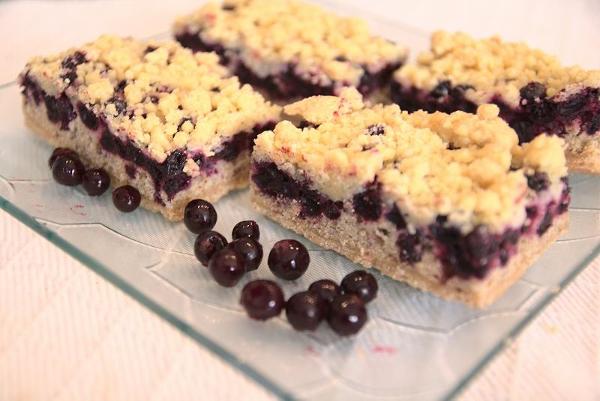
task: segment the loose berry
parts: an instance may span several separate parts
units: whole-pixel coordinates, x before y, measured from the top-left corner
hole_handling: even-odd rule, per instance
[[[127,213],[134,211],[140,205],[141,199],[141,195],[137,189],[129,185],[125,185],[117,188],[113,191],[112,196],[113,202],[116,208],[121,211]]]
[[[236,285],[245,273],[245,270],[242,258],[234,251],[232,249],[225,247],[214,254],[210,260],[208,265],[210,273],[218,284],[225,287],[232,287]]]
[[[210,230],[214,227],[217,221],[217,215],[216,211],[211,203],[201,199],[196,199],[188,203],[184,212],[184,223],[189,230],[195,234],[199,234],[202,232]]]
[[[71,186],[76,186],[82,183],[85,168],[79,159],[68,155],[60,155],[53,161],[52,168],[52,174],[55,181],[62,185]]]
[[[328,322],[331,328],[338,334],[342,336],[346,336],[356,334],[363,327],[367,320],[367,311],[364,303],[361,298],[353,294],[344,294],[335,298],[331,304],[328,315]]]
[[[208,266],[210,260],[214,254],[227,246],[227,240],[220,233],[211,230],[199,234],[194,243],[194,252],[196,257],[204,266]]]
[[[341,283],[341,287],[344,293],[358,295],[366,304],[372,300],[377,296],[378,286],[376,279],[373,275],[363,270],[357,270],[345,276]]]
[[[341,289],[337,283],[331,280],[327,279],[324,279],[313,282],[309,287],[309,291],[316,293],[328,306],[333,300],[337,296],[342,294]]]
[[[99,196],[103,194],[109,188],[110,184],[110,177],[104,169],[99,168],[97,169],[92,169],[86,170],[83,176],[82,186],[89,196]]]
[[[282,290],[275,282],[268,280],[255,280],[246,284],[242,290],[240,302],[245,309],[249,317],[258,320],[265,320],[279,315],[284,306],[284,296]]]
[[[241,221],[235,225],[232,231],[232,238],[237,239],[245,237],[248,237],[258,241],[260,237],[260,233],[258,224],[252,220],[248,220],[246,221]]]
[[[231,242],[228,246],[232,249],[242,258],[246,271],[252,271],[258,269],[263,257],[263,250],[261,244],[254,239],[245,237],[246,238],[241,238]]]
[[[310,260],[309,254],[305,247],[299,242],[292,239],[277,241],[279,242],[275,243],[268,257],[268,266],[275,276],[287,280],[295,280],[302,276],[307,270]]]
[[[317,293],[310,291],[304,291],[294,294],[286,303],[286,317],[294,329],[299,330],[303,330],[314,331],[327,314],[327,306],[325,302]]]
[[[52,166],[54,162],[58,156],[69,156],[75,159],[79,159],[79,157],[77,153],[71,149],[67,148],[63,148],[59,147],[54,149],[48,161],[49,166],[52,170]]]

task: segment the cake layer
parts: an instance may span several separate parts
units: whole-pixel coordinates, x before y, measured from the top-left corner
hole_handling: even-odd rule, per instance
[[[511,285],[517,281],[546,248],[568,230],[568,215],[564,213],[557,217],[549,228],[540,236],[529,236],[520,238],[514,245],[515,255],[503,267],[492,270],[484,279],[464,279],[457,276],[445,278],[446,269],[432,250],[425,250],[418,262],[412,263],[400,260],[395,236],[386,234],[387,229],[392,229],[389,224],[367,226],[358,223],[355,217],[342,214],[338,220],[301,218],[301,204],[282,202],[251,187],[253,204],[257,210],[281,225],[294,231],[326,249],[331,249],[367,268],[375,268],[385,275],[445,299],[462,302],[472,307],[481,308],[489,305],[499,298]]]
[[[570,198],[562,142],[559,138],[543,135],[526,144],[519,145],[516,133],[498,116],[498,108],[492,105],[480,106],[476,114],[458,112],[451,114],[418,112],[411,114],[401,112],[397,106],[365,106],[356,90],[345,89],[340,97],[314,97],[286,106],[285,112],[307,121],[310,125],[301,129],[286,121],[280,122],[273,131],[265,131],[257,137],[252,157],[251,184],[254,200],[271,218],[316,240],[321,245],[334,249],[356,261],[444,296],[460,300],[476,306],[490,302],[512,283],[497,278],[516,280],[526,267],[566,226],[566,213]],[[488,288],[490,295],[483,294],[479,288]]]
[[[542,133],[555,135],[565,138],[567,143],[567,160],[570,169],[600,174],[600,71],[587,71],[577,67],[563,67],[556,58],[520,43],[503,42],[497,37],[479,40],[462,33],[435,32],[432,37],[430,50],[419,55],[416,63],[402,67],[395,73],[391,91],[392,100],[404,110],[411,111],[419,110],[451,112],[459,110],[474,113],[479,104],[494,103],[500,107],[500,115],[518,134],[521,143],[528,142]]]
[[[218,64],[216,56],[203,53],[194,54],[175,43],[144,42],[104,35],[94,42],[58,55],[30,60],[20,77],[26,120],[36,131],[56,145],[74,147],[95,165],[110,164],[115,168],[108,169],[117,182],[133,182],[144,176],[144,205],[172,219],[180,219],[183,200],[205,196],[212,201],[246,182],[249,153],[256,135],[263,130],[272,127],[280,112],[279,108],[268,103],[247,85],[243,86]]]
[[[353,18],[339,17],[314,5],[295,0],[235,0],[221,4],[209,3],[194,13],[176,20],[174,31],[176,39],[183,45],[197,51],[213,51],[220,55],[221,62],[225,65],[245,83],[249,83],[265,92],[272,98],[285,101],[319,94],[337,94],[342,87],[353,86],[366,95],[388,86],[393,71],[405,61],[407,53],[405,48],[371,34],[364,21]]]

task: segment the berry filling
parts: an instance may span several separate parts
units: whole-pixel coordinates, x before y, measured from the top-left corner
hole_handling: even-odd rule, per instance
[[[597,133],[600,129],[600,88],[587,87],[573,93],[568,94],[561,92],[552,97],[548,97],[546,87],[539,82],[531,82],[520,89],[520,99],[519,104],[516,108],[507,104],[500,95],[494,95],[490,101],[500,107],[500,115],[517,133],[521,143],[528,142],[541,133],[547,133],[563,137],[569,133],[569,128],[574,125],[579,126],[581,132],[590,135]],[[465,91],[471,87],[464,85],[453,86],[450,81],[445,80],[440,82],[433,90],[426,92],[413,86],[405,87],[397,82],[392,83],[391,93],[393,101],[399,105],[401,109],[411,112],[421,109],[429,112],[440,111],[448,113],[459,110],[471,113],[475,112],[477,105],[465,97]]]
[[[271,99],[287,100],[318,95],[334,95],[336,84],[322,85],[310,81],[310,77],[306,77],[298,73],[297,68],[293,65],[288,65],[286,69],[278,74],[260,78],[251,68],[244,64],[237,52],[226,49],[218,43],[208,43],[202,40],[197,33],[186,32],[177,35],[176,39],[181,45],[194,51],[214,52],[218,54],[222,65],[228,66],[234,75],[238,76],[241,82],[249,84],[266,92]],[[366,96],[383,87],[388,83],[392,73],[402,64],[390,64],[375,72],[371,72],[363,65],[364,72],[357,88],[362,94]]]
[[[560,198],[544,203],[541,199],[547,199],[546,192],[550,184],[547,175],[539,172],[527,177],[528,185],[539,197],[526,207],[527,217],[521,228],[507,228],[503,233],[490,233],[485,226],[479,226],[465,235],[456,227],[448,223],[446,216],[438,216],[435,223],[409,230],[401,211],[395,206],[386,206],[382,200],[380,187],[376,182],[368,184],[364,190],[345,202],[334,202],[319,192],[309,188],[309,182],[300,182],[295,180],[271,162],[260,162],[253,165],[251,178],[263,194],[281,200],[293,200],[301,208],[297,216],[303,219],[324,217],[330,219],[323,205],[336,205],[338,219],[342,211],[356,215],[358,221],[365,224],[376,223],[384,219],[393,224],[396,229],[396,244],[400,261],[412,264],[422,261],[424,252],[432,252],[443,265],[442,282],[456,276],[463,279],[486,277],[490,270],[499,266],[504,266],[517,251],[517,244],[523,236],[542,235],[548,230],[556,216],[566,212],[570,199],[569,189],[566,177],[562,181],[564,185]],[[307,213],[307,205],[312,205],[311,213]]]
[[[123,140],[112,132],[107,126],[102,117],[98,115],[86,105],[79,103],[75,108],[65,93],[57,97],[48,96],[37,83],[33,81],[26,75],[22,80],[23,93],[28,95],[38,106],[44,100],[49,120],[60,125],[61,129],[66,130],[70,122],[78,116],[86,127],[99,133],[101,147],[106,151],[116,155],[142,169],[146,170],[153,180],[155,188],[155,201],[160,204],[164,203],[160,195],[161,190],[165,192],[168,200],[172,200],[175,195],[189,186],[192,178],[183,171],[188,158],[192,158],[198,165],[201,171],[208,176],[217,172],[216,164],[221,160],[229,162],[234,160],[242,154],[250,150],[257,135],[265,130],[272,129],[275,124],[271,123],[256,126],[249,132],[241,132],[234,135],[222,144],[221,149],[214,154],[208,157],[202,154],[190,154],[183,149],[175,150],[161,163],[157,161],[146,153],[130,140]],[[109,100],[117,105],[117,110],[121,113],[127,112],[127,104],[120,99],[122,90],[117,90],[116,98]],[[127,174],[135,176],[135,169],[130,166]]]

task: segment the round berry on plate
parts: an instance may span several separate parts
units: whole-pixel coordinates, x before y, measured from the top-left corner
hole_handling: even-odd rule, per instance
[[[240,301],[250,318],[258,320],[265,320],[279,315],[284,306],[284,296],[282,290],[275,282],[268,280],[255,280],[246,284],[242,290]]]
[[[299,330],[303,330],[314,331],[326,315],[327,309],[325,302],[317,293],[310,291],[304,291],[295,294],[287,300],[285,309],[287,319],[294,329]]]
[[[232,287],[236,285],[245,273],[245,269],[242,257],[238,255],[232,248],[225,247],[214,254],[210,259],[208,266],[210,273],[217,283],[225,287]]]
[[[252,271],[258,269],[263,257],[263,250],[262,245],[255,240],[247,237],[243,237],[235,240],[231,242],[228,246],[236,252],[243,260],[247,272],[248,271]]]
[[[245,221],[241,221],[235,225],[232,231],[232,238],[237,239],[245,237],[248,237],[258,241],[260,237],[260,232],[258,224],[252,220],[247,220]]]
[[[77,153],[73,150],[68,148],[63,148],[59,147],[54,149],[48,161],[49,166],[52,170],[52,166],[54,162],[58,156],[68,156],[76,159],[80,159]]]
[[[52,164],[52,174],[55,181],[61,185],[72,186],[76,186],[82,183],[84,173],[85,169],[79,158],[64,154],[65,155],[60,155],[55,158]]]
[[[227,246],[227,241],[224,236],[217,232],[210,230],[199,234],[194,243],[194,253],[196,257],[204,266],[208,266],[210,260],[214,254]]]
[[[287,239],[276,242],[269,254],[268,261],[268,266],[275,276],[287,280],[295,280],[302,276],[306,271],[310,262],[310,256],[305,246],[298,241],[291,239]]]
[[[336,297],[331,303],[328,314],[328,322],[331,328],[338,334],[342,336],[346,336],[356,334],[363,327],[367,320],[367,311],[364,303],[361,298],[353,294],[344,294]]]
[[[217,221],[217,212],[211,203],[202,199],[196,199],[187,204],[184,211],[184,224],[190,231],[196,234],[200,234],[202,232],[210,230],[214,227]]]
[[[116,208],[121,211],[127,213],[134,211],[140,205],[141,199],[141,195],[137,189],[129,185],[125,185],[117,188],[113,191],[112,196],[113,202]]]
[[[341,289],[337,283],[331,280],[327,279],[322,279],[312,283],[309,287],[309,291],[316,293],[320,298],[328,304],[332,302],[334,298],[342,293]]]
[[[90,169],[86,170],[83,176],[82,186],[89,196],[99,196],[103,194],[109,188],[110,184],[110,178],[106,171],[100,167],[96,169]]]
[[[376,279],[371,273],[363,270],[358,270],[353,272],[352,272],[345,276],[341,283],[341,287],[344,293],[358,295],[366,304],[372,300],[377,296],[378,286]]]

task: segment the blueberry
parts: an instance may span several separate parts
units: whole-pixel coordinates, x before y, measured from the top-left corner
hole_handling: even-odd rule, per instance
[[[79,159],[79,157],[77,153],[73,150],[72,149],[59,147],[60,148],[55,148],[48,161],[48,164],[51,169],[53,164],[57,157],[63,155],[68,156],[75,159]]]
[[[82,183],[85,168],[78,158],[64,154],[56,157],[52,164],[52,174],[55,181],[62,185],[71,186],[76,186]]]
[[[304,330],[313,331],[317,328],[319,324],[324,318],[326,314],[327,308],[324,300],[320,298],[317,294],[311,291],[304,291],[295,294],[287,300],[285,308],[287,319],[294,329],[302,331]]]
[[[341,283],[341,287],[344,293],[349,294],[354,294],[358,296],[366,303],[370,302],[372,300],[377,296],[378,286],[376,279],[373,275],[363,270],[357,270],[345,276]]]
[[[528,186],[530,188],[536,192],[540,192],[545,190],[549,187],[550,183],[549,179],[546,173],[542,172],[536,172],[532,175],[526,175]]]
[[[423,248],[420,233],[411,234],[407,232],[400,232],[396,241],[396,245],[399,249],[399,256],[401,261],[411,263],[415,263],[420,261],[422,257]]]
[[[448,80],[444,80],[442,81],[441,81],[432,89],[430,93],[432,97],[437,98],[442,98],[448,96],[452,87],[451,82]]]
[[[245,269],[242,257],[236,253],[232,248],[225,247],[214,254],[210,259],[208,266],[210,273],[217,283],[225,287],[232,287],[236,285],[243,276],[246,270]]]
[[[251,238],[244,237],[238,239],[231,242],[228,246],[232,249],[242,258],[246,271],[252,271],[258,269],[263,257],[263,249],[260,243],[255,240]]]
[[[127,213],[134,211],[140,205],[141,199],[141,195],[137,189],[129,185],[125,185],[117,188],[113,191],[112,196],[113,202],[116,208],[121,211]]]
[[[78,103],[77,109],[79,116],[85,126],[91,130],[95,130],[98,128],[99,122],[98,118],[94,112],[83,103]]]
[[[546,87],[542,84],[538,82],[531,82],[526,85],[520,89],[520,94],[521,98],[528,101],[528,102],[532,102],[536,99],[540,99],[546,97]]]
[[[249,317],[258,320],[266,320],[280,314],[284,306],[284,296],[282,290],[275,282],[268,280],[255,280],[246,284],[242,290],[240,302],[245,309]]]
[[[232,231],[232,238],[237,239],[245,237],[251,238],[258,241],[260,237],[260,232],[258,224],[252,220],[248,220],[239,222],[235,225]]]
[[[184,223],[188,230],[196,234],[210,230],[214,227],[217,221],[217,213],[213,206],[210,202],[200,199],[196,199],[188,203],[184,212]]]
[[[311,291],[315,293],[323,300],[328,304],[330,304],[336,296],[337,296],[343,293],[339,285],[335,282],[331,280],[327,279],[322,279],[312,283],[309,287],[309,291]]]
[[[199,234],[194,243],[194,253],[196,257],[204,266],[208,266],[210,260],[215,253],[226,247],[228,241],[221,234],[215,231],[206,231]]]
[[[331,303],[328,315],[328,322],[331,328],[338,334],[342,336],[346,336],[356,334],[363,327],[367,320],[367,311],[364,303],[361,298],[353,294],[344,294],[336,297]]]
[[[380,190],[379,185],[372,184],[364,191],[353,196],[353,204],[355,212],[364,220],[369,221],[378,220],[382,212]]]
[[[96,169],[90,169],[86,170],[83,176],[82,186],[89,196],[99,196],[103,194],[109,188],[110,184],[110,177],[106,171],[100,167]]]
[[[386,219],[396,226],[398,230],[407,228],[406,227],[406,222],[403,216],[396,205],[394,204],[391,210],[385,215]]]
[[[303,275],[307,269],[310,262],[310,256],[304,245],[297,241],[292,239],[277,241],[279,242],[275,243],[268,257],[268,266],[275,276],[287,280],[293,280],[297,279]]]

